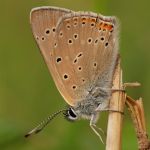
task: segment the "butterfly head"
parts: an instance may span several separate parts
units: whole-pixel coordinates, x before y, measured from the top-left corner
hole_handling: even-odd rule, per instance
[[[78,118],[78,116],[74,109],[75,108],[69,107],[67,108],[69,109],[65,109],[67,110],[63,113],[65,117],[68,121],[76,121]]]

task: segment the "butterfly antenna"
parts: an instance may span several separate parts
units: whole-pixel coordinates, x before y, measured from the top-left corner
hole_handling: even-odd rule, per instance
[[[64,110],[60,110],[56,112],[50,116],[46,119],[42,121],[39,125],[26,134],[25,137],[28,137],[33,134],[36,134],[43,130],[44,127],[48,125],[51,120],[52,120],[58,115],[62,112],[66,111],[66,109],[62,109]]]

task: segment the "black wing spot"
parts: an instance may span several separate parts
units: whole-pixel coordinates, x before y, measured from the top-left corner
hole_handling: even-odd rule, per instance
[[[85,80],[86,79],[82,78],[82,82],[85,82]]]
[[[82,56],[82,52],[80,52],[77,56],[77,57],[81,57]]]
[[[55,42],[54,47],[57,47],[57,43],[56,44]]]
[[[45,32],[47,35],[50,34],[50,29],[46,29]]]
[[[67,29],[70,29],[72,27],[70,26],[72,25],[68,24],[66,25]]]
[[[74,34],[74,39],[77,39],[78,38],[78,34]]]
[[[104,37],[101,37],[101,41],[104,41]]]
[[[45,39],[45,37],[42,37],[41,40],[44,41]]]
[[[95,69],[97,66],[97,62],[94,62],[93,65]]]
[[[95,25],[95,23],[91,23],[91,27],[94,27]]]
[[[84,18],[81,18],[82,22],[82,25],[85,25],[86,23],[86,18],[82,17]]]
[[[40,37],[36,36],[36,39],[39,40],[39,38]]]
[[[63,36],[63,32],[60,32],[59,35],[61,38]]]
[[[78,87],[75,85],[73,85],[72,88],[74,90]]]
[[[78,58],[74,59],[73,63],[76,64],[78,60],[76,59]]]
[[[70,38],[68,41],[68,44],[72,44],[73,42],[72,38],[71,40]]]
[[[101,26],[99,29],[99,33],[101,30]]]
[[[60,63],[62,60],[61,56],[60,58],[59,56],[56,60],[57,63]]]
[[[82,67],[80,65],[78,68],[79,71],[82,71]]]
[[[98,39],[96,39],[94,43],[97,44],[98,43]]]
[[[67,74],[64,74],[63,77],[64,80],[67,80],[69,78]]]
[[[89,38],[88,41],[89,45],[92,41],[92,38]]]
[[[106,48],[108,46],[108,42],[106,42],[105,45]]]
[[[53,26],[52,31],[55,32],[56,30],[55,26],[54,28]]]

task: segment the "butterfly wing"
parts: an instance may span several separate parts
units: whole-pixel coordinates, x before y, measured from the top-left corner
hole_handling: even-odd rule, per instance
[[[86,12],[77,12],[75,13],[69,10],[52,7],[44,7],[40,8],[32,9],[31,16],[31,23],[33,34],[40,48],[42,54],[58,89],[68,104],[73,105],[78,101],[82,100],[90,91],[92,86],[96,84],[101,87],[105,86],[110,85],[112,78],[112,74],[118,52],[117,44],[118,44],[117,36],[116,31],[118,26],[115,18],[111,17],[106,17],[92,13]],[[103,82],[106,80],[108,82]]]
[[[54,59],[51,59],[52,54],[53,56],[54,45],[56,30],[56,25],[58,21],[63,15],[71,13],[72,11],[67,9],[54,7],[38,7],[40,8],[35,8],[31,11],[30,18],[30,22],[32,29],[33,34],[34,36],[46,63],[51,74],[55,82],[57,87],[62,87],[60,91],[62,95],[65,95],[65,98],[70,99],[71,99],[68,93],[63,87],[63,83],[62,83],[59,75],[57,72],[56,67],[55,69]]]
[[[71,105],[75,105],[79,101],[83,100],[89,93],[93,86],[106,87],[110,88],[112,80],[113,72],[117,57],[118,53],[118,41],[116,32],[118,25],[115,17],[106,17],[89,12],[76,12],[64,15],[59,21],[56,27],[56,38],[55,45],[52,57],[54,61],[53,67],[55,67],[57,71],[59,78],[58,88],[61,94],[63,89],[68,92],[71,99],[64,99]]]

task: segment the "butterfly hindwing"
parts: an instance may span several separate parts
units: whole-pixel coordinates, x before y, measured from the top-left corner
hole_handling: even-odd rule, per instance
[[[103,82],[104,78],[100,79],[106,74],[105,80],[109,80],[108,83],[109,85],[112,79],[112,75],[118,53],[117,42],[117,35],[114,31],[117,27],[116,19],[112,17],[106,17],[89,12],[76,12],[69,14],[67,14],[60,19],[57,25],[56,30],[56,45],[54,51],[54,59],[56,59],[55,66],[62,82],[65,88],[69,93],[74,103],[84,99],[88,94],[91,88],[98,83],[100,87]],[[61,60],[57,62],[57,58]],[[61,87],[58,89],[61,90]],[[106,84],[107,87],[107,81]]]

